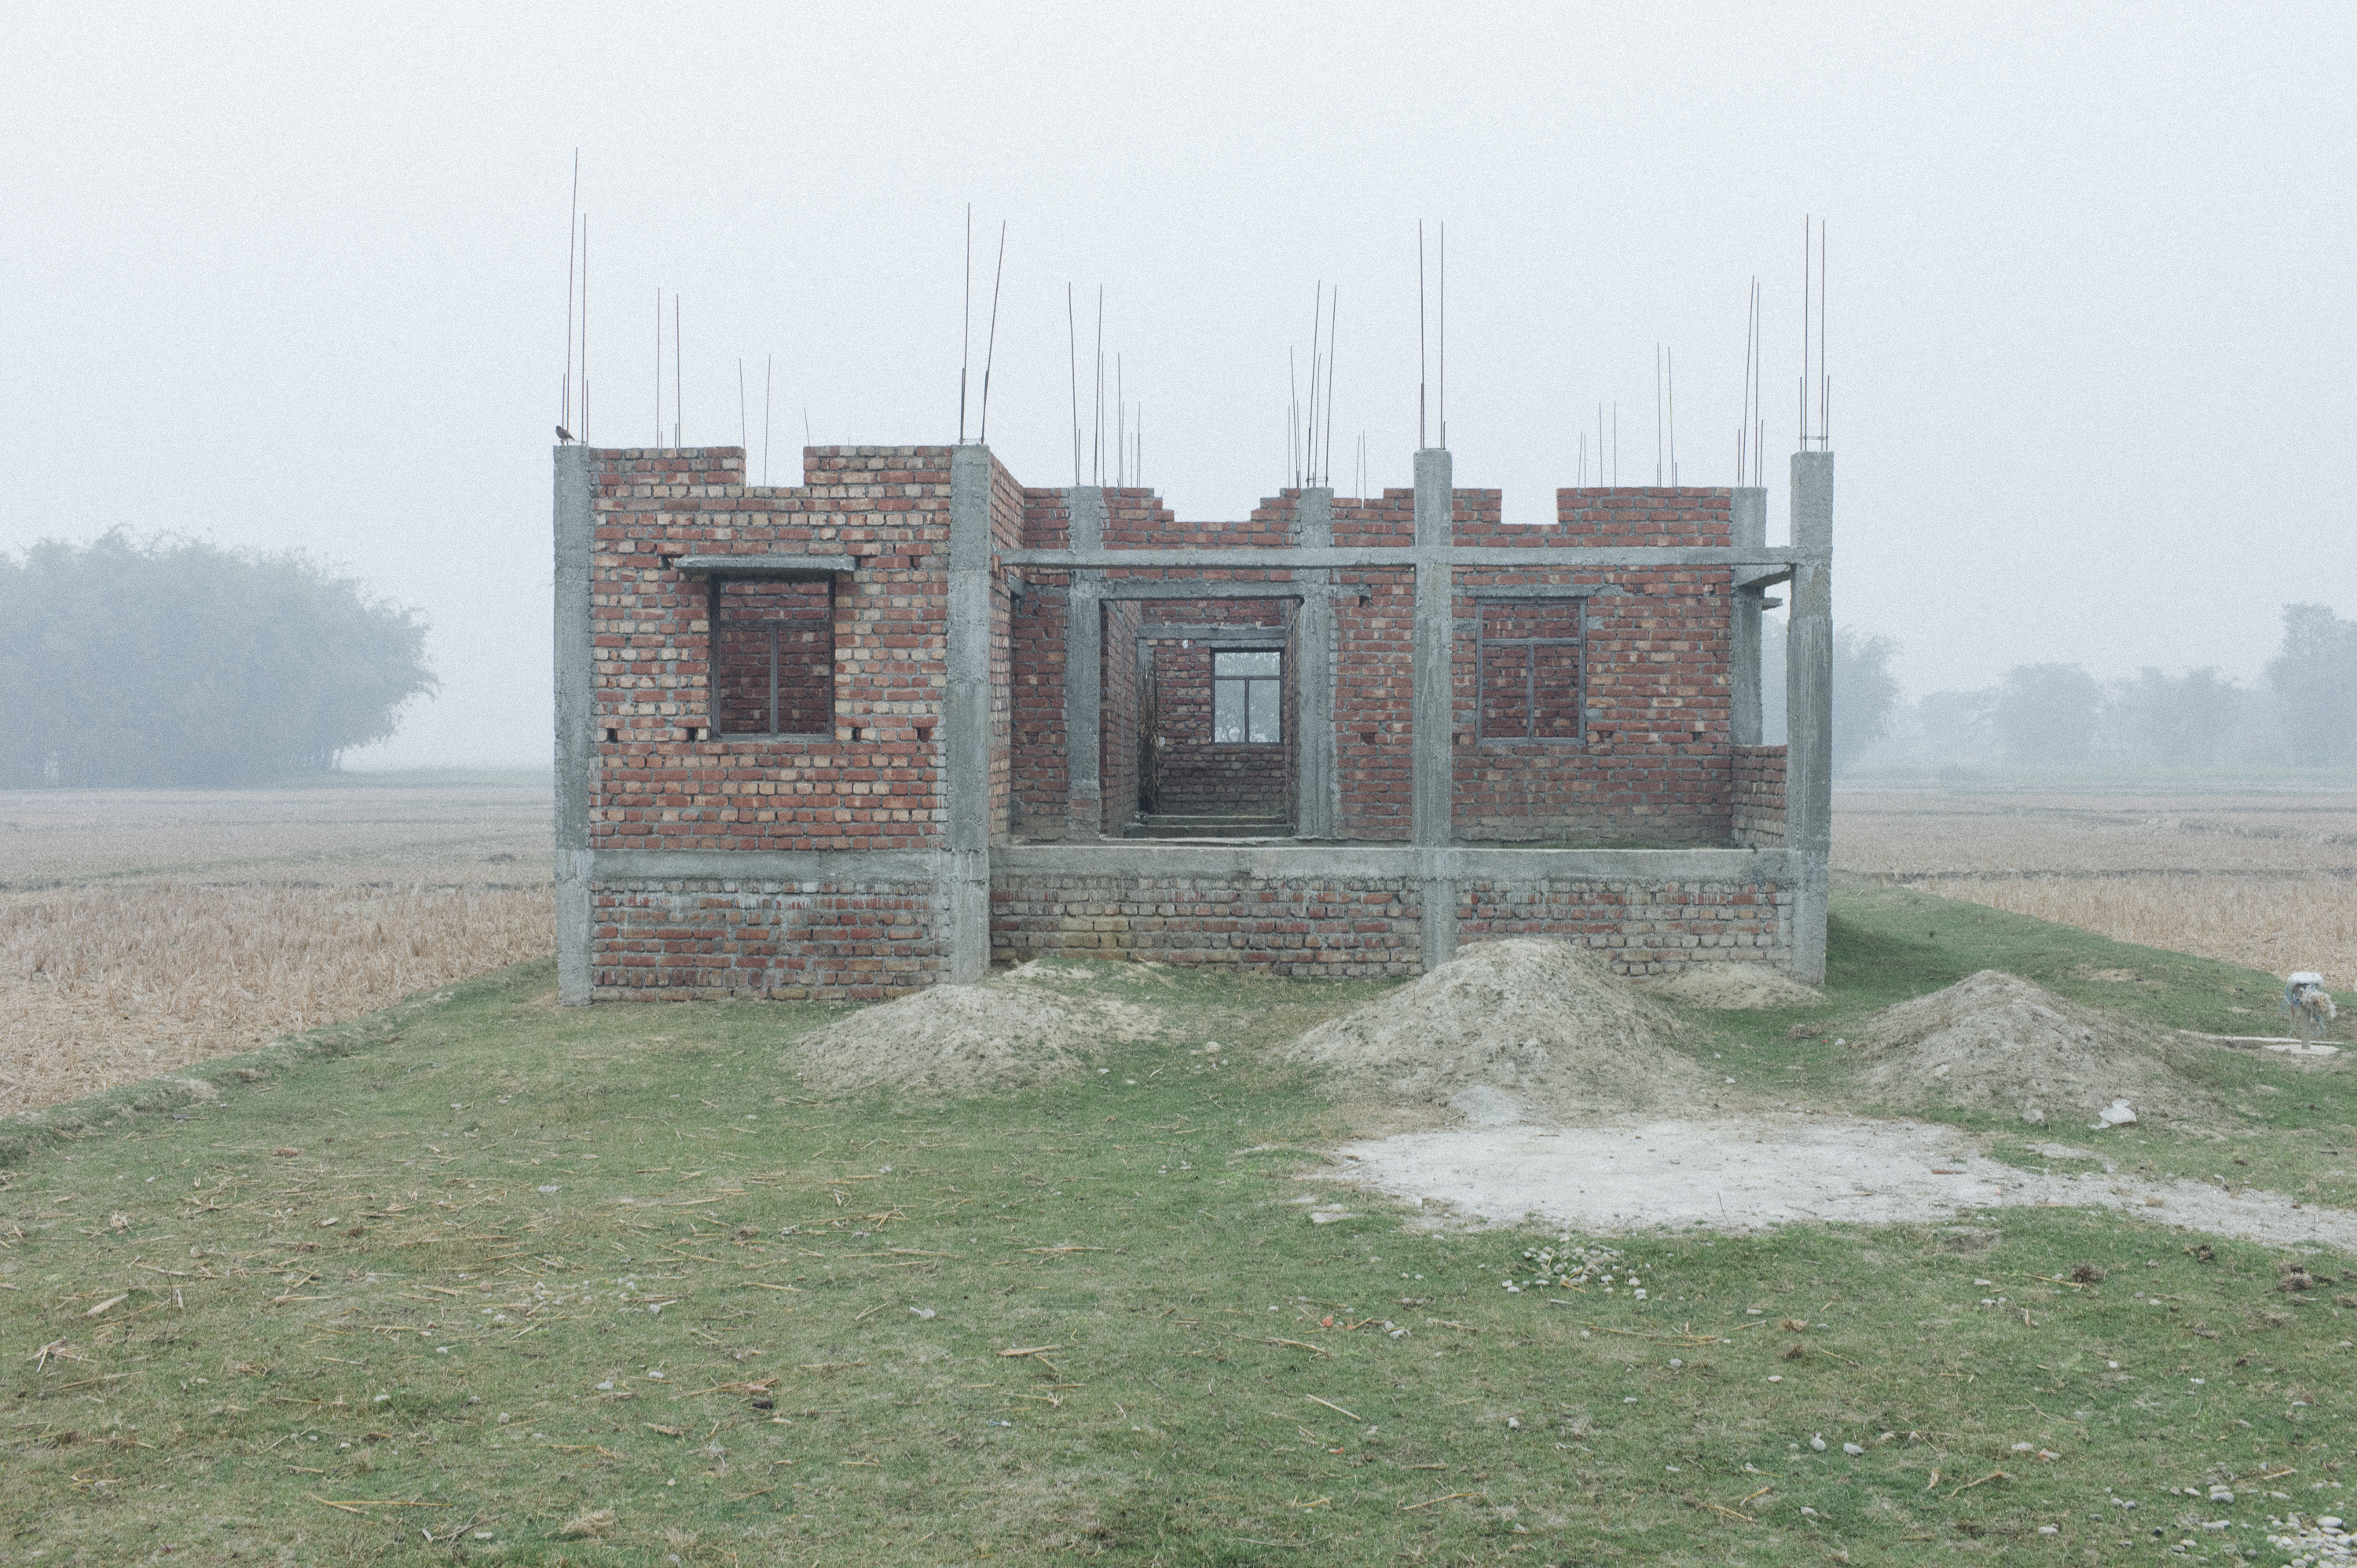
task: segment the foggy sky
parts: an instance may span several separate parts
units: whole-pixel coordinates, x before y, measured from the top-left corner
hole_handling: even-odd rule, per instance
[[[686,443],[736,444],[742,355],[759,477],[763,357],[776,356],[771,480],[794,483],[804,420],[817,443],[945,442],[956,436],[964,203],[973,202],[980,294],[1002,219],[1009,225],[990,412],[991,444],[1028,484],[1071,482],[1065,284],[1081,291],[1084,359],[1098,284],[1126,392],[1145,404],[1145,477],[1187,518],[1237,517],[1286,481],[1287,348],[1308,350],[1314,285],[1340,285],[1333,480],[1350,493],[1363,431],[1372,487],[1407,484],[1416,433],[1415,222],[1448,223],[1448,420],[1458,485],[1502,487],[1509,521],[1544,518],[1603,401],[1618,400],[1620,481],[1652,482],[1655,344],[1675,352],[1681,478],[1731,483],[1749,279],[1764,285],[1771,539],[1781,539],[1799,360],[1802,216],[1828,218],[1838,622],[1898,639],[1910,692],[1981,684],[2023,660],[2079,660],[2102,676],[2214,663],[2248,682],[2273,651],[2283,602],[2322,601],[2357,617],[2357,536],[2350,514],[2357,15],[2345,5],[1451,6],[1398,5],[57,6],[13,15],[0,184],[0,415],[18,451],[0,504],[0,550],[116,527],[313,552],[429,615],[443,693],[356,765],[547,763],[550,457],[565,354],[566,219],[575,146],[590,226],[590,440],[640,445],[654,432],[654,291],[683,295]]]

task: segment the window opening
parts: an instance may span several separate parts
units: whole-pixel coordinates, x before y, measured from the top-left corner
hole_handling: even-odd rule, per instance
[[[1282,744],[1282,653],[1275,650],[1218,651],[1213,654],[1213,711],[1212,739],[1215,744]]]
[[[1534,741],[1574,745],[1582,739],[1584,702],[1584,599],[1479,600],[1477,640],[1479,738],[1482,741]]]
[[[714,730],[722,736],[834,736],[834,624],[831,581],[733,579],[716,583],[713,590],[714,661]]]

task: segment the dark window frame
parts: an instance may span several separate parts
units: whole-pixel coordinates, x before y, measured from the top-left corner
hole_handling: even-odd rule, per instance
[[[1272,647],[1213,647],[1211,650],[1211,736],[1208,745],[1279,748],[1286,744],[1285,715],[1286,649],[1282,644]],[[1251,725],[1251,687],[1256,684],[1271,684],[1277,691],[1275,739],[1228,741],[1219,739],[1219,688],[1222,683],[1244,686],[1244,729],[1248,738]],[[1278,660],[1277,673],[1273,676],[1241,676],[1222,677],[1218,673],[1220,659],[1222,655],[1272,653]]]
[[[1586,744],[1587,668],[1586,663],[1587,596],[1474,595],[1476,639],[1475,731],[1477,746],[1582,746]],[[1576,649],[1571,701],[1575,717],[1573,733],[1563,736],[1536,735],[1540,707],[1537,690],[1538,648],[1566,647]],[[1522,649],[1525,732],[1517,736],[1491,735],[1488,729],[1489,713],[1490,650],[1494,647]],[[1490,607],[1527,607],[1539,602],[1566,605],[1574,618],[1575,635],[1566,638],[1493,638],[1489,635]]]
[[[726,585],[735,582],[811,582],[807,576],[746,573],[709,578],[707,585],[708,667],[707,679],[707,726],[712,738],[721,741],[831,740],[836,739],[834,671],[838,660],[835,628],[836,586],[833,577],[825,579],[830,679],[828,682],[826,727],[821,730],[782,731],[773,728],[759,731],[725,730],[722,726],[723,683],[721,671],[724,626],[769,628],[767,716],[772,727],[777,722],[780,685],[780,630],[803,622],[750,619],[725,620],[721,613]]]

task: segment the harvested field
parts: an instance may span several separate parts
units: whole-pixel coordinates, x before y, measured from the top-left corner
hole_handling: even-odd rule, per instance
[[[2316,969],[2337,991],[2357,990],[2357,792],[2245,787],[2211,789],[1844,789],[1835,797],[1835,867],[2089,930],[2117,940],[2201,955],[2281,974]]]
[[[0,796],[0,1112],[29,1109],[254,1047],[286,1033],[354,1018],[400,999],[551,950],[554,919],[548,876],[548,791],[543,783],[523,781],[404,786],[341,785],[248,791],[30,791]]]

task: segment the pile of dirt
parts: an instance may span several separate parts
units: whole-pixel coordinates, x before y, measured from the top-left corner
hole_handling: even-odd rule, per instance
[[[2038,1123],[2088,1125],[2116,1100],[2126,1100],[2139,1118],[2201,1119],[2216,1109],[2197,1071],[2201,1048],[2170,1031],[2068,1002],[2019,977],[1984,970],[1942,991],[1889,1007],[1871,1016],[1857,1036],[1867,1059],[1859,1082],[1868,1098],[1894,1105],[1936,1105],[1998,1111]]]
[[[1137,967],[1032,961],[976,985],[941,985],[856,1013],[798,1039],[783,1060],[808,1089],[835,1096],[884,1087],[921,1099],[1024,1089],[1084,1070],[1086,1054],[1112,1040],[1135,1040],[1157,1034],[1164,1022],[1158,1009],[1118,995],[1152,977],[1118,972]]]
[[[1676,973],[1646,983],[1652,993],[1691,1005],[1725,1010],[1774,1009],[1822,1004],[1824,994],[1764,962],[1704,962],[1684,964]]]
[[[1327,1090],[1339,1097],[1436,1106],[1484,1099],[1467,1091],[1490,1090],[1540,1116],[1703,1106],[1710,1101],[1713,1079],[1676,1047],[1679,1021],[1587,951],[1559,940],[1516,939],[1468,946],[1454,960],[1374,1003],[1316,1026],[1288,1047],[1287,1057],[1322,1070]]]

